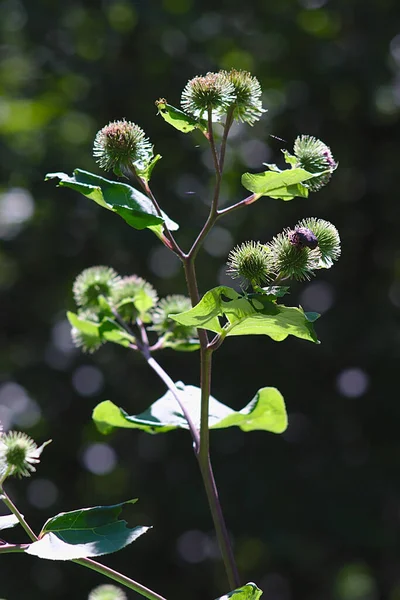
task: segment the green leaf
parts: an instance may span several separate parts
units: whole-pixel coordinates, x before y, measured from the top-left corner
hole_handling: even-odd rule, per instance
[[[257,174],[244,173],[242,177],[242,184],[245,188],[254,193],[264,195],[273,198],[278,198],[286,201],[291,200],[296,196],[303,197],[308,197],[308,189],[300,184],[308,180],[321,175],[323,173],[311,173],[301,168],[292,168],[280,172],[272,171],[267,171]]]
[[[200,349],[200,344],[198,338],[186,339],[177,339],[173,335],[169,337],[166,336],[162,346],[164,348],[170,348],[176,351],[185,352],[191,352],[196,351]]]
[[[68,187],[84,195],[103,207],[119,215],[132,227],[140,230],[146,228],[161,230],[164,221],[170,230],[178,230],[178,225],[172,221],[164,214],[160,217],[149,198],[128,184],[111,181],[86,171],[75,169],[71,177],[64,173],[48,173],[45,179],[58,179],[60,187]]]
[[[235,600],[259,600],[263,592],[258,588],[256,584],[250,582],[245,585],[230,592],[218,598],[217,600],[228,600],[232,598]]]
[[[119,326],[119,324],[112,319],[106,317],[99,327],[99,331],[100,335],[103,340],[121,345],[125,347],[129,347],[131,343],[135,343],[135,338]]]
[[[27,549],[27,553],[41,558],[53,560],[68,560],[98,556],[115,552],[125,547],[147,531],[149,527],[140,526],[132,529],[127,527],[126,521],[117,519],[124,505],[136,503],[137,499],[110,506],[101,506],[77,510],[72,512],[60,513],[46,522],[39,536],[39,540],[31,544]]]
[[[219,286],[207,292],[198,304],[190,310],[177,314],[171,314],[170,317],[182,325],[208,329],[217,333],[221,333],[225,336],[250,335],[267,335],[276,341],[283,341],[289,335],[317,343],[318,341],[310,319],[306,315],[302,308],[289,307],[271,302],[267,295],[259,294],[252,294],[248,296],[242,296],[231,288],[224,286]],[[229,322],[222,328],[219,324],[218,317],[225,317]]]
[[[196,129],[200,129],[203,133],[207,131],[207,127],[204,121],[197,120],[191,116],[167,103],[163,100],[156,102],[158,112],[166,122],[178,130],[184,133],[188,133]]]
[[[290,287],[288,286],[267,286],[263,288],[261,288],[261,293],[264,295],[269,299],[273,301],[289,293]]]
[[[115,321],[109,317],[105,317],[101,323],[95,323],[82,319],[76,314],[71,312],[67,312],[67,317],[72,327],[76,328],[84,334],[100,340],[116,343],[125,347],[129,347],[129,345],[135,342],[134,337],[129,334]]]
[[[3,530],[11,528],[18,524],[19,522],[16,516],[12,514],[7,514],[9,515],[0,516],[0,530]],[[0,498],[1,500],[1,495]]]
[[[138,175],[146,181],[150,181],[152,173],[153,170],[155,166],[162,157],[159,153],[153,157],[153,158],[146,166],[146,168],[140,171],[137,170]]]
[[[98,337],[100,340],[99,324],[91,321],[85,320],[81,318],[76,314],[69,311],[67,313],[67,317],[72,327],[73,327],[80,331],[84,334],[88,335],[92,337]]]
[[[267,387],[259,390],[251,402],[240,411],[234,411],[211,396],[209,412],[209,429],[220,429],[236,426],[245,431],[261,430],[276,433],[281,433],[287,428],[287,416],[283,398],[278,389]],[[139,429],[149,433],[162,433],[177,429],[188,429],[188,424],[175,397],[169,390],[145,411],[137,415],[130,415],[110,401],[105,401],[96,406],[93,412],[93,419],[99,431],[105,434],[109,433],[115,428],[126,428]],[[196,427],[200,427],[201,389],[195,386],[186,385],[179,381],[176,385],[179,391],[181,399],[189,413]]]

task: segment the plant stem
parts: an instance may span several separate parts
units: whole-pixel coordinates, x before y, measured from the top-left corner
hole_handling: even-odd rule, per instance
[[[0,489],[0,499],[14,515],[18,520],[20,524],[27,534],[32,541],[36,541],[38,538],[25,520],[23,516],[6,493],[2,487]]]
[[[200,443],[200,439],[198,430],[192,420],[190,415],[185,406],[183,398],[181,400],[180,390],[176,386],[174,382],[154,358],[150,357],[146,359],[148,364],[157,374],[171,392],[177,401],[188,424],[193,440],[195,453],[198,455]]]
[[[226,215],[238,209],[249,205],[253,203],[258,200],[261,196],[261,194],[258,194],[254,193],[249,196],[235,204],[220,210],[219,210],[217,214],[218,218],[222,216]]]
[[[106,566],[86,557],[85,559],[77,559],[73,561],[75,563],[95,571],[105,576],[151,600],[167,600],[162,596],[139,583]]]
[[[84,566],[100,573],[151,600],[166,600],[165,598],[128,577],[106,566],[88,558],[76,559],[70,561],[83,566]],[[6,493],[2,487],[0,487],[0,500],[5,504],[18,520],[20,524],[26,532],[33,543],[39,539],[28,524],[23,516]],[[11,553],[24,552],[29,546],[29,544],[0,544],[0,553]]]

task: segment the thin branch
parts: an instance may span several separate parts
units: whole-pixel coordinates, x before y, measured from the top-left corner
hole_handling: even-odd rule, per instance
[[[17,519],[22,528],[24,529],[28,536],[32,541],[36,541],[38,539],[37,537],[23,516],[6,493],[2,487],[0,489],[0,499],[14,515]]]
[[[191,435],[193,440],[195,453],[198,454],[200,441],[199,432],[192,419],[185,405],[184,399],[181,395],[180,390],[176,386],[174,382],[154,358],[145,356],[147,362],[165,384],[177,401],[188,424]]]
[[[73,561],[75,563],[95,571],[117,582],[147,598],[150,600],[166,600],[165,598],[152,590],[112,569],[98,562],[88,558],[83,559],[77,559]]]
[[[261,196],[261,194],[257,194],[253,193],[253,194],[235,204],[230,206],[223,209],[218,210],[217,214],[219,219],[222,216],[226,215],[238,209],[249,205],[253,203],[258,200]]]
[[[151,600],[167,600],[158,594],[128,577],[106,566],[88,558],[84,558],[70,561],[100,573]],[[23,516],[5,492],[2,487],[0,490],[0,499],[16,517],[32,541],[35,542],[39,539],[30,527]],[[28,548],[30,544],[0,544],[0,553],[14,553],[23,552]]]
[[[159,205],[147,181],[138,176],[134,168],[132,167],[127,169],[127,174],[133,179],[138,182],[148,197],[151,201],[155,209],[158,216],[164,220],[163,226],[165,234],[165,239],[162,240],[169,249],[170,249],[182,260],[184,254],[174,238],[174,237],[164,219],[165,218]]]

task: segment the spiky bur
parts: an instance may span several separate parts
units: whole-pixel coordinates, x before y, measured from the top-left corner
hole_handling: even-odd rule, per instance
[[[77,277],[73,285],[73,293],[76,304],[83,309],[90,309],[96,311],[99,307],[99,297],[103,296],[108,299],[112,294],[113,288],[121,279],[119,275],[111,267],[103,266],[96,266],[85,269]]]
[[[35,466],[40,462],[40,456],[44,448],[51,440],[47,441],[39,447],[29,436],[24,433],[15,431],[11,431],[1,435],[0,446],[0,483],[2,483],[6,477],[12,476],[23,477],[27,477],[37,470]]]
[[[102,584],[93,589],[89,594],[88,600],[126,600],[127,597],[124,591],[120,588],[112,584]]]
[[[293,243],[293,230],[286,229],[281,233],[274,237],[272,241],[267,245],[269,249],[274,271],[283,279],[289,278],[301,281],[310,278],[313,274],[313,270],[317,268],[318,260],[318,253],[306,246]]]
[[[254,287],[258,287],[270,279],[272,275],[272,270],[273,264],[271,261],[271,254],[269,248],[259,242],[253,241],[247,241],[236,247],[229,253],[227,264],[227,272],[233,279],[240,278],[242,286],[250,284]]]
[[[328,221],[313,217],[311,218],[306,218],[298,223],[297,228],[305,228],[312,232],[318,242],[318,246],[320,257],[319,266],[323,268],[328,268],[332,266],[333,262],[339,258],[341,253],[341,243],[338,231],[334,225]]]
[[[138,276],[132,275],[133,276],[124,277],[113,287],[111,300],[113,305],[124,320],[128,322],[134,321],[138,316],[146,313],[154,307],[159,299],[156,291],[150,283]]]
[[[178,323],[169,317],[170,314],[177,314],[191,309],[191,304],[190,299],[182,295],[169,295],[158,302],[151,314],[152,322],[153,324],[152,329],[162,335],[169,335],[178,340],[189,340],[197,337],[197,333],[196,328],[182,325]]]
[[[211,109],[215,117],[221,116],[226,113],[229,107],[235,100],[235,90],[234,86],[227,76],[225,72],[214,73],[210,72],[203,76],[199,76],[192,79],[187,83],[182,93],[181,102],[183,109],[193,116],[200,118],[207,117],[208,110]]]
[[[71,337],[74,345],[85,353],[92,354],[98,350],[105,342],[97,335],[92,335],[86,332],[84,332],[72,326],[71,331]],[[80,319],[91,322],[97,325],[100,323],[99,315],[95,312],[90,310],[79,310],[77,314]]]
[[[282,278],[291,278],[299,280],[309,279],[317,269],[331,267],[334,261],[340,257],[340,239],[337,229],[329,222],[322,219],[312,218],[306,218],[301,221],[292,229],[286,229],[275,237],[268,245],[275,272]]]
[[[317,191],[327,184],[331,177],[333,171],[338,167],[332,155],[330,148],[324,143],[313,136],[305,135],[301,135],[296,138],[294,145],[294,155],[297,160],[297,164],[293,165],[302,168],[311,173],[317,173],[328,170],[328,172],[307,181],[303,184],[311,191]]]
[[[150,142],[145,136],[144,132],[137,124],[124,120],[113,121],[97,132],[94,142],[93,151],[93,155],[101,168],[107,171],[113,171],[120,175],[132,169],[144,170],[153,157],[153,148]]]
[[[262,103],[261,98],[262,92],[260,84],[256,77],[252,76],[249,72],[245,71],[232,69],[231,71],[221,71],[234,86],[235,99],[233,103],[234,108],[233,119],[250,124],[251,126],[262,117],[262,113],[267,111],[262,108]]]

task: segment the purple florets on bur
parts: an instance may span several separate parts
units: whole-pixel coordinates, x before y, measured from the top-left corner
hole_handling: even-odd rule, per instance
[[[318,239],[314,233],[309,229],[305,227],[296,227],[295,229],[288,232],[288,238],[291,244],[296,247],[300,249],[306,247],[311,249],[315,249],[318,245]]]

